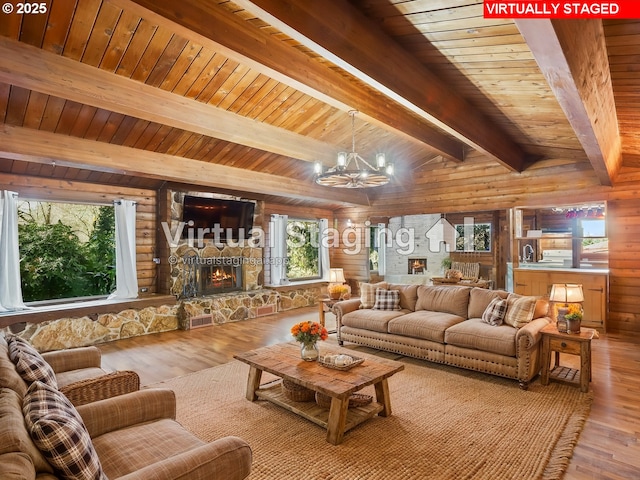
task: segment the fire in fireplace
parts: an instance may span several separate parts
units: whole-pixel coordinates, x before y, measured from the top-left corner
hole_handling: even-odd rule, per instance
[[[199,265],[198,274],[198,295],[207,295],[242,290],[242,269],[241,258],[228,257],[221,259],[214,259],[222,261],[210,264],[207,262]]]

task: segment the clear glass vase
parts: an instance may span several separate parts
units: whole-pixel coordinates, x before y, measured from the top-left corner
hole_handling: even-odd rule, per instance
[[[301,358],[306,361],[317,361],[319,356],[319,351],[316,342],[302,342],[301,345]]]

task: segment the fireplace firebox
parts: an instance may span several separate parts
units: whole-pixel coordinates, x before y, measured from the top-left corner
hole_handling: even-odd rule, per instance
[[[242,258],[238,257],[226,257],[211,259],[216,261],[208,262],[203,262],[199,265],[198,272],[198,295],[208,295],[242,290]]]

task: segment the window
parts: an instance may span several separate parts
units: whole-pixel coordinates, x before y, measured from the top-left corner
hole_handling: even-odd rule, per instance
[[[287,222],[286,234],[287,232],[287,258],[288,260],[286,273],[289,280],[299,280],[317,278],[321,278],[319,247],[320,243],[319,239],[320,225],[318,220],[289,219]]]
[[[379,226],[370,226],[369,229],[370,240],[369,243],[369,270],[372,272],[378,272],[379,268],[380,252],[380,243],[379,234],[381,230]]]
[[[109,295],[115,288],[115,223],[113,206],[109,206],[18,200],[18,226],[22,295],[25,302]]]
[[[456,251],[466,251],[487,252],[491,251],[491,223],[466,223],[454,225],[459,237],[456,238]]]

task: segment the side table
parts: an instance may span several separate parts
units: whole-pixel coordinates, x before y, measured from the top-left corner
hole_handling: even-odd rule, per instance
[[[336,303],[340,300],[336,300],[329,298],[323,298],[319,300],[319,319],[320,323],[324,328],[325,324],[325,312],[332,312],[332,309],[335,303]]]
[[[579,334],[560,333],[557,329],[556,324],[549,324],[541,330],[542,340],[541,360],[542,364],[541,373],[541,385],[548,385],[550,380],[575,385],[579,385],[582,392],[588,392],[591,379],[591,341],[595,334],[595,329],[582,328]],[[560,365],[560,353],[580,355],[580,369],[574,369]],[[550,369],[551,351],[555,352],[554,366]]]

